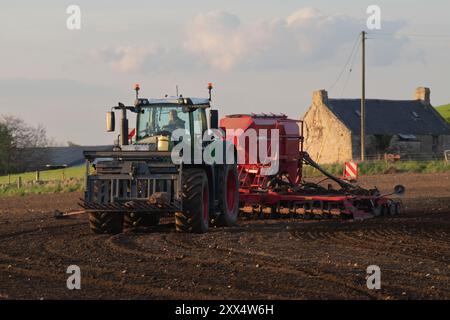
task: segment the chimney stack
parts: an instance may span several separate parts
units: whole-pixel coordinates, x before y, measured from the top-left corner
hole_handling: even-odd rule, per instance
[[[415,99],[417,100],[421,100],[428,104],[431,104],[430,97],[430,89],[426,87],[418,87],[415,92]]]
[[[318,104],[316,105],[323,104],[327,104],[328,102],[328,94],[326,90],[322,89],[323,90],[314,91],[313,94],[313,104]]]

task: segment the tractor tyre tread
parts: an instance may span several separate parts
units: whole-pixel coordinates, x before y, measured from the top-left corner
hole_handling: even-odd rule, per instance
[[[92,232],[99,234],[117,234],[123,232],[123,214],[116,212],[90,212],[89,215],[89,225]]]
[[[207,177],[205,171],[202,169],[193,168],[183,169],[182,178],[183,211],[179,211],[175,213],[175,220],[176,230],[179,232],[202,233],[207,231],[202,224],[202,216],[199,212],[199,209],[202,208],[202,198],[203,186],[205,182],[205,179],[207,184]]]

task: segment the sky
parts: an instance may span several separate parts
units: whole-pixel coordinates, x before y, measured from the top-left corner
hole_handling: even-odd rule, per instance
[[[136,0],[122,1],[53,0],[30,1],[2,1],[0,9],[0,114],[16,115],[33,125],[45,125],[49,136],[61,144],[71,141],[82,145],[111,144],[116,134],[105,133],[105,112],[120,101],[130,105],[134,99],[133,84],[140,83],[142,97],[160,98],[166,94],[174,95],[176,85],[184,96],[207,97],[207,82],[214,83],[213,104],[222,116],[235,113],[265,112],[284,113],[296,119],[301,118],[311,103],[312,91],[327,89],[330,97],[359,98],[361,90],[361,52],[358,40],[359,33],[367,27],[367,6],[376,5],[381,9],[381,30],[368,30],[367,49],[367,98],[411,99],[417,86],[430,86],[432,102],[435,106],[450,103],[450,19],[450,2],[446,0],[370,0],[313,1],[275,0]],[[66,23],[70,15],[66,11],[70,5],[77,5],[81,11],[81,30],[68,30]]]

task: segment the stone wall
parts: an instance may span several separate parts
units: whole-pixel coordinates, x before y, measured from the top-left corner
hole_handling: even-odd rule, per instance
[[[333,163],[346,161],[352,159],[352,150],[351,133],[334,115],[330,110],[321,103],[320,96],[317,94],[318,99],[313,99],[313,103],[303,118],[304,122],[304,132],[305,138],[304,147],[311,157],[311,158],[319,163]]]

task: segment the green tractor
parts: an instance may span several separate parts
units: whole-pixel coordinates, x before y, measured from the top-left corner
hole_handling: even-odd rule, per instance
[[[133,106],[126,106],[120,103],[107,113],[107,131],[111,132],[115,131],[115,111],[121,111],[121,127],[119,139],[111,151],[85,151],[86,165],[86,182],[84,199],[80,204],[89,215],[90,230],[100,234],[119,234],[125,229],[141,229],[151,227],[159,224],[161,216],[174,214],[176,230],[182,232],[206,233],[211,225],[224,226],[231,226],[236,223],[239,207],[239,195],[237,166],[235,161],[205,161],[197,156],[199,150],[201,154],[214,140],[204,141],[205,132],[210,132],[218,128],[218,111],[210,109],[212,84],[208,84],[209,99],[187,98],[180,96],[161,99],[139,99],[139,86],[136,84],[136,100]],[[127,112],[135,113],[136,117],[136,125],[133,139],[129,138]],[[181,140],[175,140],[174,135],[181,130],[184,134]],[[231,144],[223,143],[224,148],[235,148]],[[195,141],[200,141],[199,147],[194,151]],[[181,142],[190,148],[179,148]],[[174,162],[174,152],[179,159]],[[233,149],[234,158],[237,150]]]

